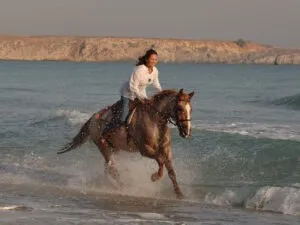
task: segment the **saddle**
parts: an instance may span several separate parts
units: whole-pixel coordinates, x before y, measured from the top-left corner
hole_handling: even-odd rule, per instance
[[[123,105],[123,101],[120,99],[112,105],[105,108],[96,113],[95,117],[99,124],[98,126],[100,127],[100,121],[102,120],[106,121],[106,125],[102,131],[104,133],[111,128],[116,127],[120,127],[118,126],[122,124],[121,119],[122,109]],[[124,123],[126,130],[131,122],[136,110],[136,106],[139,104],[143,104],[142,102],[136,99],[135,101],[130,100],[129,105],[129,111],[126,119],[125,124]]]
[[[123,106],[123,102],[122,100],[118,100],[117,102],[113,104],[110,108],[112,116],[111,123],[120,123],[121,121],[121,114]],[[126,125],[129,125],[134,114],[137,103],[138,105],[137,101],[131,101],[130,99],[129,106],[129,112],[126,119]]]
[[[117,102],[107,108],[105,112],[110,111],[110,118],[109,122],[107,122],[106,126],[102,132],[105,133],[111,128],[119,127],[121,125],[125,125],[125,127],[127,135],[127,141],[128,145],[131,143],[130,138],[132,137],[128,129],[128,127],[132,119],[136,109],[137,104],[141,104],[141,102],[139,101],[131,101],[130,99],[129,106],[129,111],[125,121],[125,124],[122,124],[121,120],[121,116],[122,112],[123,102],[122,100],[118,100]]]

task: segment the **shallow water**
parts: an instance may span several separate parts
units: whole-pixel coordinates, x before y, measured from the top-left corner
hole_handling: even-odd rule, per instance
[[[118,88],[131,72],[131,63],[80,63],[58,62],[12,62],[2,61],[0,65],[0,122],[1,126],[0,135],[0,188],[0,224],[194,224],[299,224],[300,206],[300,142],[299,85],[300,81],[299,66],[204,65],[181,64],[177,65],[163,64],[159,66],[161,83],[164,88],[183,88],[196,92],[193,102],[193,135],[189,142],[180,138],[176,129],[172,128],[172,145],[174,153],[174,164],[178,176],[178,180],[186,198],[182,202],[175,199],[168,176],[155,184],[150,181],[150,176],[157,168],[155,162],[135,154],[122,153],[116,156],[117,164],[122,180],[126,184],[121,191],[103,172],[104,162],[95,146],[89,142],[72,152],[57,156],[56,151],[72,138],[78,131],[80,127],[94,112],[118,99]]]

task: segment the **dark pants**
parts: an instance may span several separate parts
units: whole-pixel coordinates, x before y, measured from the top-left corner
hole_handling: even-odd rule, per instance
[[[130,99],[126,97],[122,96],[121,95],[122,105],[121,120],[121,122],[126,122],[127,117],[129,112],[129,105]]]
[[[117,128],[122,125],[125,124],[129,113],[129,104],[131,100],[130,99],[123,96],[121,96],[122,108],[120,119],[120,121],[116,120],[117,119],[112,119],[112,121],[106,125],[102,133],[102,135],[105,135],[110,129]]]

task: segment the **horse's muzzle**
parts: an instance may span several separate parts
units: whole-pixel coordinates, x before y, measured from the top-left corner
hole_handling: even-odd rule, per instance
[[[179,133],[182,138],[186,138],[186,139],[190,137],[191,135],[191,130],[188,131],[181,129],[180,128]]]

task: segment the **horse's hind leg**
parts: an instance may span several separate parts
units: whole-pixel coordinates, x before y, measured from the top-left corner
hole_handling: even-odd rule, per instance
[[[105,140],[100,139],[100,141],[94,141],[94,142],[100,151],[105,161],[105,172],[109,174],[119,185],[121,185],[120,176],[118,171],[116,167],[115,166],[113,158],[112,153],[110,150],[108,145],[105,141]]]
[[[168,174],[173,184],[174,190],[176,194],[177,198],[182,199],[183,197],[183,195],[179,186],[177,182],[176,176],[172,163],[171,157],[167,157],[165,161],[165,165],[168,171]]]
[[[159,166],[159,167],[158,171],[152,174],[151,179],[154,182],[162,178],[163,176],[163,170],[164,162],[162,157],[160,156],[159,156],[154,160],[156,160]]]

